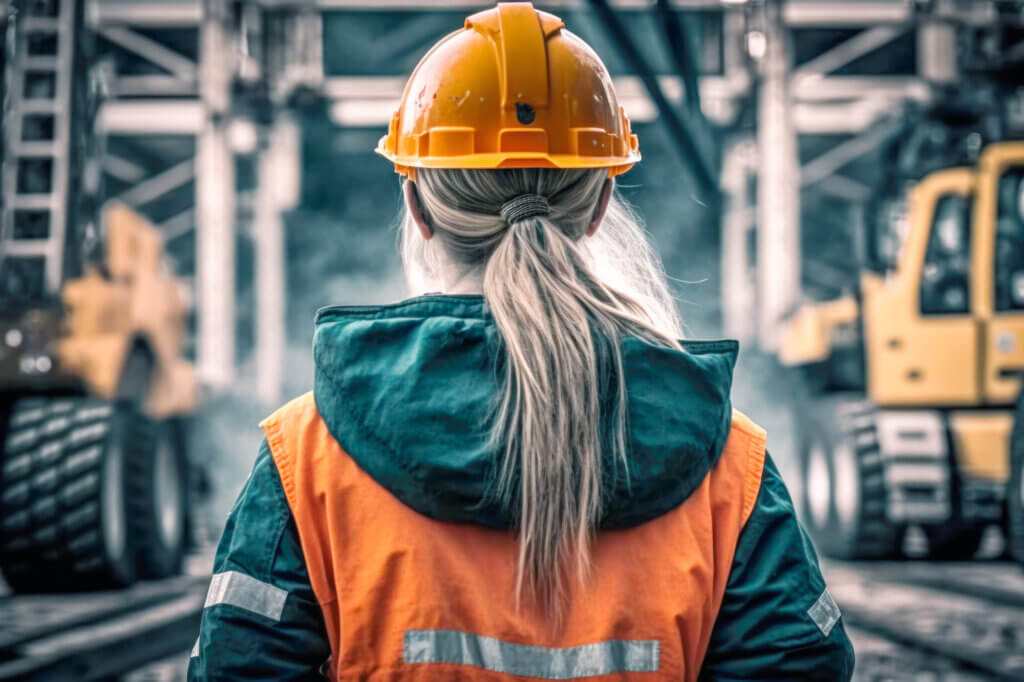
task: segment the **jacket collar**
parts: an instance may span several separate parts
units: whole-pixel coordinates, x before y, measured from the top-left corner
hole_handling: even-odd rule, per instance
[[[390,305],[323,308],[317,315],[314,342],[315,377],[314,392],[317,408],[332,435],[359,466],[406,505],[436,520],[475,523],[497,528],[510,528],[516,521],[493,497],[499,454],[487,446],[488,416],[500,387],[501,340],[485,302],[481,296],[425,296]],[[664,514],[684,502],[712,468],[724,446],[731,423],[730,384],[739,345],[735,341],[684,342],[685,353],[657,346],[629,337],[621,342],[627,387],[629,432],[628,477],[611,461],[602,470],[618,473],[606,479],[601,527],[630,527]]]

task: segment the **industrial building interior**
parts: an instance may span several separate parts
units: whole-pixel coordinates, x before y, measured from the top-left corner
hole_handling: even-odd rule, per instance
[[[491,3],[456,0],[6,0],[3,7],[3,153],[0,240],[0,566],[10,587],[0,593],[0,679],[181,680],[198,625],[214,545],[263,438],[257,423],[282,402],[311,389],[313,316],[323,305],[388,303],[406,298],[395,241],[402,196],[393,167],[374,154],[413,68],[432,44]],[[1024,347],[1024,2],[1009,0],[551,0],[534,4],[559,16],[603,57],[643,150],[643,160],[617,187],[641,216],[668,273],[689,338],[735,338],[742,345],[733,403],[768,429],[771,450],[818,551],[857,650],[857,680],[1024,680],[1024,406],[1018,405]],[[145,435],[118,456],[145,459],[137,519],[59,533],[67,517],[105,502],[103,439],[126,429]],[[99,554],[133,531],[163,538],[137,572]],[[53,563],[71,552],[78,567],[61,595],[42,595]],[[80,556],[69,548],[90,533],[98,544]],[[51,447],[59,466],[26,454]],[[92,481],[75,504],[65,501],[81,480]]]

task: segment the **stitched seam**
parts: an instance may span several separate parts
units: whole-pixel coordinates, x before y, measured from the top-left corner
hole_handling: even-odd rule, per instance
[[[277,416],[272,416],[263,422],[264,430],[268,445],[284,491],[288,502],[293,509],[296,505],[296,501],[292,471],[292,464],[288,457],[288,451],[283,441],[283,437],[280,431],[280,424]]]
[[[746,525],[753,511],[760,488],[763,476],[765,453],[765,439],[759,435],[748,434],[749,438],[748,443],[747,466],[744,489],[744,499],[741,520],[741,528]]]
[[[292,462],[286,459],[288,451],[283,442],[283,437],[280,432],[280,423],[277,413],[264,420],[263,424],[269,446],[275,461],[288,504],[293,514],[297,506],[297,499],[292,471]],[[322,607],[338,599],[333,586],[328,583],[327,588],[333,596],[325,600],[320,595],[312,580],[312,576],[309,576],[311,585],[318,604]],[[305,547],[302,541],[302,532],[298,531],[301,551],[305,562]],[[287,517],[285,517],[282,532],[287,525]],[[280,463],[285,465],[283,469],[278,462],[279,455],[282,459]],[[307,575],[309,570],[307,561]]]

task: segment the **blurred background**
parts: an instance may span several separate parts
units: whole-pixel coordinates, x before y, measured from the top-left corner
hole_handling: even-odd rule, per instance
[[[406,297],[395,246],[400,190],[391,165],[372,152],[397,107],[406,77],[431,45],[489,3],[458,0],[21,0],[3,2],[3,162],[0,191],[0,565],[8,586],[0,598],[0,680],[181,680],[196,631],[215,540],[263,439],[256,423],[278,404],[312,388],[312,316],[325,304],[388,303]],[[1024,343],[1024,2],[1005,0],[564,0],[535,4],[560,16],[604,58],[641,146],[644,161],[618,181],[619,191],[642,215],[671,281],[690,338],[733,337],[743,344],[733,402],[769,429],[770,446],[816,545],[858,651],[857,680],[1024,680],[1024,578],[1011,556],[1024,557],[1024,435],[1018,403]]]

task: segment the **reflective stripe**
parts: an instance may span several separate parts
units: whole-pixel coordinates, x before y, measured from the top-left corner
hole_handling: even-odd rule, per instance
[[[190,658],[195,658],[199,656],[200,644],[200,640],[197,636],[197,639],[192,649],[190,654]]]
[[[223,604],[232,605],[259,614],[275,621],[280,621],[285,602],[288,594],[285,590],[236,571],[228,571],[213,575],[204,608],[208,608]]]
[[[838,621],[841,615],[840,610],[826,588],[816,602],[809,608],[807,612],[824,636],[828,637],[833,628]]]
[[[404,637],[403,660],[407,663],[452,663],[469,665],[501,673],[547,679],[571,679],[622,672],[653,672],[659,669],[659,641],[613,640],[566,648],[551,648],[511,643],[477,634],[448,630],[406,630]]]

